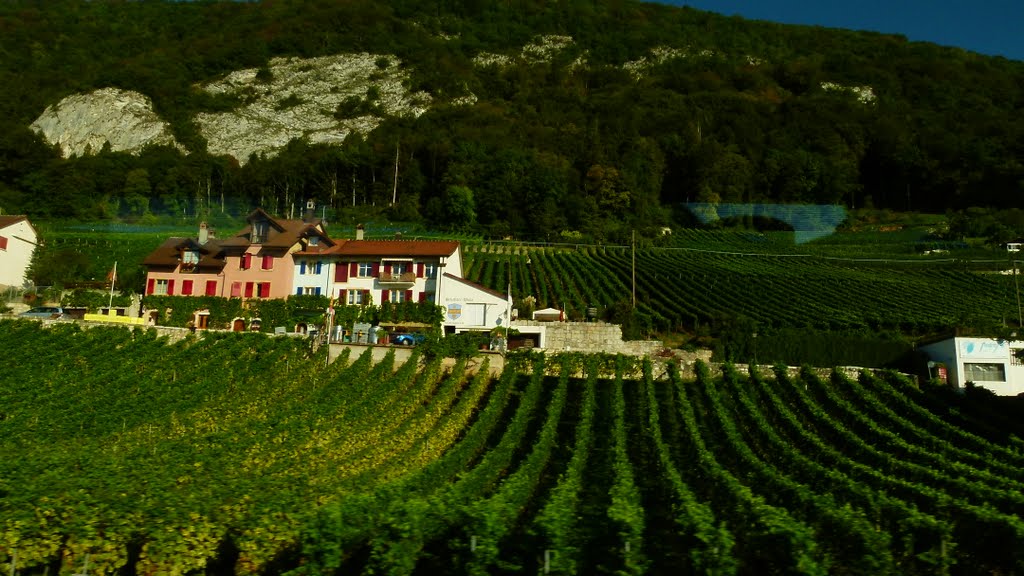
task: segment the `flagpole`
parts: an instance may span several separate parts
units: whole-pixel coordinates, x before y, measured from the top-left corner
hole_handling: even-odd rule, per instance
[[[115,261],[111,277],[111,283],[108,304],[108,316],[112,308],[112,302],[114,287],[116,280],[116,273],[117,262]]]

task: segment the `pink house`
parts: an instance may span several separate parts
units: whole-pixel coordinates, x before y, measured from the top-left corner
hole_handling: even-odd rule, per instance
[[[301,220],[274,219],[261,209],[256,209],[247,218],[248,226],[233,236],[222,239],[212,238],[204,222],[201,226],[197,238],[171,237],[142,261],[147,267],[146,295],[212,296],[248,298],[285,298],[292,293],[293,273],[295,265],[293,254],[305,249],[313,238],[313,242],[322,246],[333,246],[334,242],[327,236],[319,219],[308,217]]]

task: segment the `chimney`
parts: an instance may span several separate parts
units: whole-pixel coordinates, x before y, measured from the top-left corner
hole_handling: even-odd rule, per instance
[[[199,224],[198,242],[201,246],[206,244],[209,239],[209,229],[207,223],[204,221]]]
[[[358,240],[363,240],[364,238],[364,225],[359,223],[356,227],[355,235],[355,239]]]

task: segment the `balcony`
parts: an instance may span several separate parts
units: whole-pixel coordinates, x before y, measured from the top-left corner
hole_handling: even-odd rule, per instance
[[[394,273],[392,272],[381,272],[378,279],[381,284],[415,284],[417,277],[415,272]]]

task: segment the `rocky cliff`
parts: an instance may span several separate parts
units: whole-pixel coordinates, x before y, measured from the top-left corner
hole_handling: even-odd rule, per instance
[[[111,150],[135,152],[150,144],[162,144],[177,145],[168,125],[154,112],[150,99],[140,93],[112,88],[104,88],[88,94],[79,94],[68,96],[55,105],[50,106],[29,126],[35,131],[42,134],[50,143],[58,145],[64,157],[96,153],[109,143]]]

